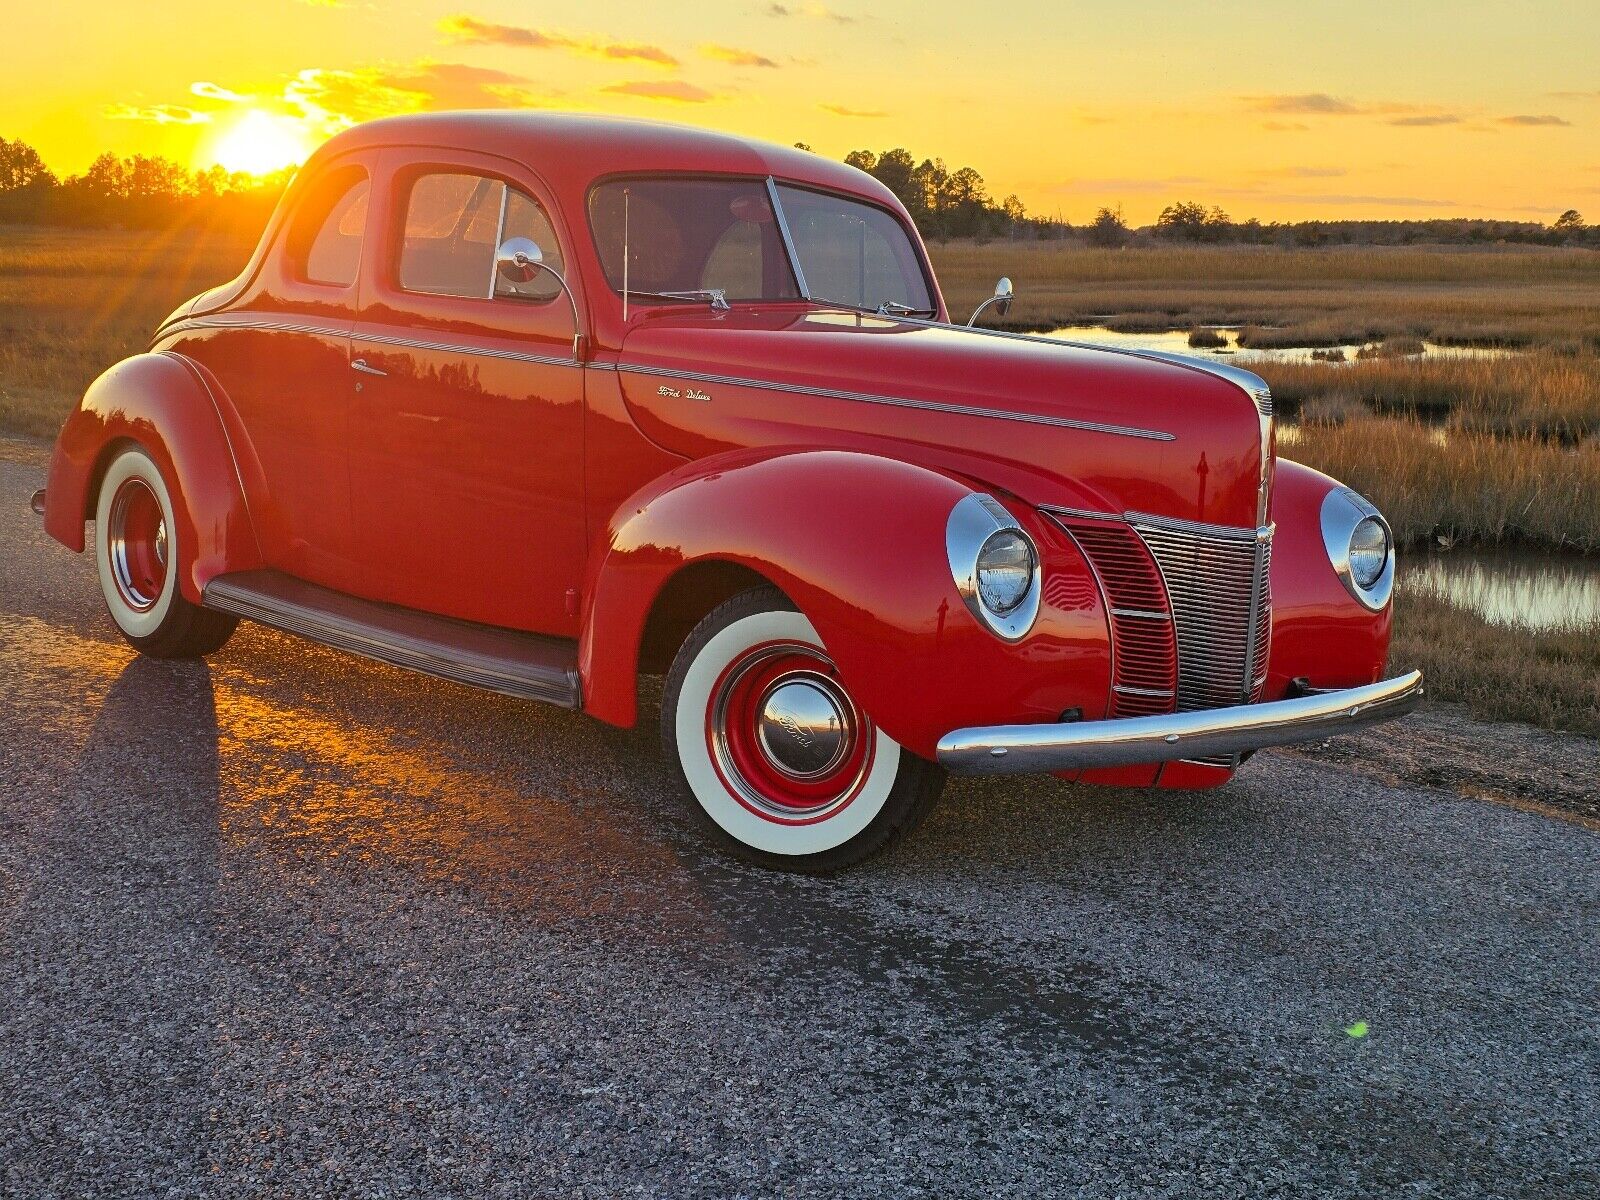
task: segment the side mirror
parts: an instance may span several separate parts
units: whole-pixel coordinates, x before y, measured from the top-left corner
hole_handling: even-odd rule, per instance
[[[508,282],[521,284],[531,282],[541,269],[551,270],[543,265],[544,254],[540,246],[530,238],[514,237],[506,240],[499,248],[496,255],[496,269],[498,274]]]
[[[967,323],[969,327],[975,325],[980,315],[990,306],[994,307],[998,315],[1003,316],[1008,314],[1012,306],[1015,294],[1014,287],[1009,277],[1001,277],[996,284],[993,295],[978,306]]]
[[[506,239],[496,251],[494,270],[499,277],[512,284],[525,284],[531,282],[541,271],[547,273],[555,282],[566,299],[571,310],[574,331],[572,343],[573,359],[581,364],[584,356],[582,322],[572,290],[560,272],[545,263],[543,249],[530,238],[518,236]],[[491,287],[491,298],[498,289]]]
[[[1003,317],[1009,314],[1015,295],[1013,283],[1008,277],[1001,277],[997,282],[993,298],[997,314]]]

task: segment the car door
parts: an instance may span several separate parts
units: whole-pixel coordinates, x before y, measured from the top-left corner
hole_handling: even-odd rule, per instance
[[[574,636],[585,543],[582,474],[583,372],[574,355],[575,307],[557,279],[567,258],[535,182],[506,160],[453,151],[388,151],[383,164],[382,252],[370,256],[363,278],[363,306],[353,334],[351,460],[353,517],[363,596],[487,624]],[[518,284],[495,274],[496,247],[512,236],[534,239],[552,270]]]
[[[347,452],[352,395],[349,384],[349,340],[358,309],[360,263],[364,250],[375,153],[336,158],[297,190],[296,203],[263,260],[258,276],[239,302],[198,322],[199,330],[177,348],[202,363],[216,378],[226,403],[233,407],[248,443],[236,448],[253,459],[266,490],[251,497],[252,513],[267,565],[319,584],[347,591],[355,587]]]

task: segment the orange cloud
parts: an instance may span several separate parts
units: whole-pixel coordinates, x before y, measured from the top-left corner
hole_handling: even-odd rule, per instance
[[[298,73],[285,87],[282,101],[308,121],[330,131],[380,116],[439,108],[490,108],[532,106],[543,103],[547,97],[525,88],[525,78],[500,70],[463,64],[425,61],[410,67],[367,68],[358,70],[306,69]]]
[[[1272,95],[1245,97],[1247,101],[1255,111],[1271,113],[1321,115],[1351,115],[1360,113],[1366,110],[1350,102],[1325,93],[1307,93],[1291,95]]]
[[[551,35],[535,29],[483,21],[466,14],[448,16],[439,22],[439,28],[457,42],[493,44],[537,48],[569,48],[575,45],[574,40],[558,35]]]
[[[190,85],[190,91],[194,96],[226,103],[239,103],[251,100],[250,96],[237,93],[208,81],[196,81]]]
[[[1437,114],[1419,115],[1396,117],[1389,120],[1388,124],[1399,127],[1427,127],[1453,125],[1461,123],[1462,118],[1455,114],[1443,113]]]
[[[208,114],[177,105],[163,104],[148,106],[133,106],[125,104],[114,104],[104,109],[104,115],[111,120],[141,121],[159,124],[201,124],[209,122],[211,118]]]
[[[716,44],[705,44],[700,49],[702,54],[706,57],[742,67],[776,68],[780,65],[772,59],[754,52]]]
[[[849,118],[878,119],[887,117],[889,113],[879,110],[866,110],[850,108],[842,105],[824,103],[819,105],[822,110],[837,116]]]
[[[441,19],[437,27],[455,43],[484,44],[537,49],[558,49],[612,60],[641,61],[670,68],[681,65],[676,57],[661,47],[647,44],[614,42],[602,39],[586,39],[524,27],[485,21],[466,14],[458,14]]]
[[[1543,126],[1570,126],[1571,122],[1554,114],[1543,114],[1541,115],[1516,115],[1504,116],[1496,119],[1498,124],[1516,126],[1538,127]]]
[[[681,64],[678,59],[660,47],[644,44],[604,44],[592,49],[601,56],[610,59],[644,61],[667,67],[675,67]]]
[[[643,81],[614,84],[600,90],[608,93],[676,103],[703,103],[714,99],[714,93],[680,80],[657,82]]]

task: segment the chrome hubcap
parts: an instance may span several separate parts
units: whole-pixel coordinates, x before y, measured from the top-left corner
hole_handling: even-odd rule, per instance
[[[847,707],[830,681],[820,677],[784,679],[771,688],[760,705],[757,729],[759,744],[772,765],[785,774],[797,779],[810,779],[827,774],[845,756],[849,743]]]
[[[114,497],[108,514],[107,555],[113,580],[122,599],[131,609],[141,612],[149,610],[159,599],[164,589],[168,548],[168,534],[160,503],[148,484],[135,477],[123,481]]]

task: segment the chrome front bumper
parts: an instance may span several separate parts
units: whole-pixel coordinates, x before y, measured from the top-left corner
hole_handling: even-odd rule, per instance
[[[1423,696],[1422,673],[1415,671],[1385,681],[1343,690],[1321,692],[1278,701],[1191,712],[1088,722],[958,729],[940,739],[937,750],[938,761],[952,772],[967,774],[1013,774],[1121,766],[1229,755],[1274,746],[1321,740],[1401,716],[1415,708]]]

